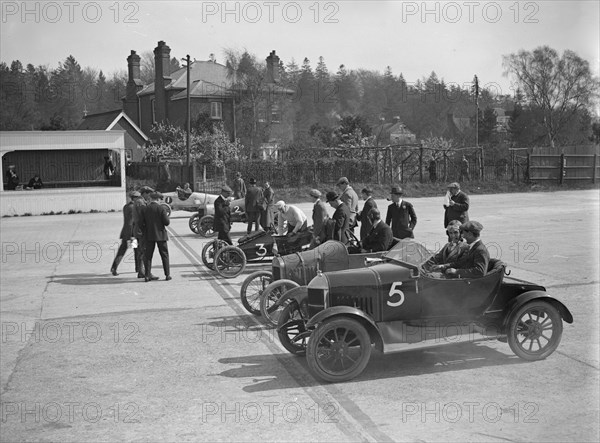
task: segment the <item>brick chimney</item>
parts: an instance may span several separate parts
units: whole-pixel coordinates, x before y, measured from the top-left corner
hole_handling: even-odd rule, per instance
[[[128,67],[128,81],[126,87],[126,94],[123,100],[123,111],[140,127],[139,110],[139,100],[137,94],[143,87],[143,84],[140,78],[140,56],[135,53],[137,52],[131,49],[131,54],[127,57]]]
[[[267,65],[267,83],[279,83],[280,81],[279,68],[279,64],[280,60],[276,53],[274,49],[266,59]]]
[[[156,122],[162,122],[168,120],[169,116],[167,102],[168,104],[168,96],[164,88],[171,82],[170,71],[170,47],[163,41],[159,41],[158,46],[154,49],[155,63],[155,83],[154,87],[155,91],[155,114]]]

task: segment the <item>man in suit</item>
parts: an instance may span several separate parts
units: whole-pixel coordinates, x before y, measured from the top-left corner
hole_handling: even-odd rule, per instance
[[[449,263],[443,266],[446,276],[460,278],[475,278],[485,276],[487,272],[490,257],[487,249],[480,239],[480,233],[483,227],[479,222],[473,221],[469,221],[459,227],[461,232],[469,247],[469,248],[457,261]]]
[[[134,255],[136,264],[137,278],[145,278],[145,248],[146,244],[142,227],[143,221],[143,210],[150,200],[150,196],[155,190],[147,186],[143,186],[140,190],[141,198],[136,198],[133,203],[133,234],[138,247],[134,249]]]
[[[261,209],[261,226],[265,231],[272,227],[274,223],[273,219],[274,205],[274,192],[269,182],[265,182],[263,192],[264,205],[264,210]]]
[[[458,220],[463,224],[469,221],[468,209],[470,205],[469,196],[460,190],[460,185],[456,182],[448,184],[448,191],[449,195],[448,205],[444,205],[445,210],[444,219],[444,226],[446,227],[453,220]]]
[[[244,180],[243,180],[240,172],[236,172],[236,177],[234,181],[233,188],[234,198],[237,199],[244,198],[246,194],[246,186]]]
[[[393,241],[393,236],[392,229],[380,219],[380,211],[376,208],[372,208],[369,213],[368,216],[372,225],[372,228],[362,243],[363,248],[363,252],[374,252],[387,251],[390,247]]]
[[[259,231],[259,226],[261,209],[260,204],[262,204],[263,198],[263,193],[261,188],[256,185],[257,181],[253,178],[250,178],[249,182],[250,186],[247,190],[245,197],[245,210],[247,217],[247,234],[251,233],[253,223],[255,226],[255,231]]]
[[[233,245],[229,232],[231,227],[230,214],[230,207],[229,198],[233,192],[231,188],[227,185],[223,186],[220,194],[215,201],[214,204],[215,211],[213,225],[213,230],[218,233],[218,239],[224,241],[230,245]]]
[[[347,206],[349,210],[351,215],[350,224],[350,229],[354,229],[357,224],[357,215],[359,211],[358,203],[359,199],[357,194],[354,190],[349,184],[347,177],[342,177],[337,181],[336,185],[340,191],[339,199]]]
[[[391,226],[393,232],[393,236],[400,239],[409,238],[414,238],[413,231],[417,223],[417,217],[412,204],[402,199],[403,191],[401,187],[393,187],[391,191],[392,203],[388,206],[386,218],[386,224]]]
[[[316,189],[312,189],[309,194],[315,201],[313,207],[312,217],[313,223],[313,230],[311,244],[311,248],[315,247],[325,241],[327,236],[326,231],[327,222],[329,218],[326,205],[321,199],[321,192]]]
[[[329,191],[326,195],[326,200],[335,210],[335,211],[332,217],[332,222],[328,232],[327,239],[338,240],[345,244],[348,243],[348,239],[347,232],[349,228],[351,220],[351,213],[349,207],[341,201],[340,197],[335,191]]]
[[[158,280],[158,277],[153,276],[151,272],[153,254],[156,245],[161,258],[166,281],[171,280],[170,271],[169,255],[167,242],[168,240],[168,234],[165,227],[171,223],[165,206],[158,202],[162,198],[162,194],[155,192],[150,194],[150,203],[143,208],[142,215],[142,224],[146,246],[145,255],[145,282]]]
[[[127,250],[129,242],[131,242],[134,237],[133,232],[133,214],[134,200],[141,198],[141,194],[137,191],[133,191],[129,193],[130,200],[123,208],[123,225],[120,234],[121,243],[115,257],[110,270],[113,276],[118,276],[117,269]]]
[[[370,217],[369,219],[369,214],[371,210],[377,208],[377,204],[372,196],[372,189],[366,187],[361,190],[361,194],[365,202],[362,211],[358,215],[361,224],[360,231],[360,240],[363,241],[367,236],[371,230],[372,226],[373,226]]]

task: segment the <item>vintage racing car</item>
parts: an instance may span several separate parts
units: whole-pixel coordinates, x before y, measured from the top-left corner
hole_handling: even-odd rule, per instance
[[[208,203],[198,208],[197,213],[191,216],[188,223],[191,230],[195,233],[207,238],[215,235],[217,233],[213,230],[214,214],[214,201],[219,196],[214,194],[214,199],[210,198]],[[243,198],[230,201],[231,213],[231,223],[239,222],[246,223],[247,219],[245,212],[245,200]]]
[[[308,247],[312,238],[312,233],[308,231],[301,232],[294,236],[278,235],[272,230],[265,231],[260,230],[240,238],[236,246],[229,245],[221,240],[214,240],[209,242],[204,246],[201,254],[203,262],[209,269],[213,269],[221,276],[227,278],[234,278],[244,271],[247,262],[260,262],[270,259],[276,255],[285,255],[294,253]]]
[[[218,195],[216,195],[198,192],[193,192],[188,195],[182,192],[173,191],[175,192],[171,192],[163,193],[163,201],[170,206],[172,211],[179,211],[179,210],[191,212],[196,212],[203,209],[207,206],[213,204]]]
[[[544,287],[505,276],[505,264],[492,258],[486,275],[479,278],[450,279],[434,278],[425,273],[421,267],[431,254],[424,246],[412,240],[403,240],[383,256],[380,263],[365,268],[319,273],[309,284],[287,292],[284,296],[290,300],[280,317],[279,336],[285,348],[294,353],[306,352],[309,370],[317,378],[331,382],[347,381],[359,375],[367,365],[374,345],[383,354],[461,342],[496,339],[508,343],[512,351],[521,358],[532,361],[543,359],[552,354],[560,344],[564,321],[573,323],[572,315],[564,304],[548,295]]]

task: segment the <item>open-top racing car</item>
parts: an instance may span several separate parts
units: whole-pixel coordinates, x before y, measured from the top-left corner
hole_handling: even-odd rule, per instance
[[[206,194],[211,197],[207,203],[199,207],[196,214],[192,215],[189,219],[188,224],[190,229],[195,233],[207,238],[212,237],[217,233],[213,230],[214,214],[214,201],[219,196],[217,195]],[[247,219],[245,211],[245,199],[241,198],[241,199],[232,200],[230,203],[231,213],[231,222],[233,223],[240,222],[245,223]]]
[[[573,323],[572,315],[564,304],[548,295],[544,287],[505,276],[505,264],[491,258],[487,274],[479,278],[444,279],[430,276],[421,267],[431,254],[424,246],[412,240],[403,240],[382,257],[381,263],[366,268],[319,273],[307,286],[295,288],[284,295],[295,302],[288,304],[280,318],[279,336],[287,350],[294,353],[306,352],[311,373],[318,378],[330,382],[346,381],[358,376],[368,364],[373,345],[384,354],[461,342],[496,339],[508,343],[512,351],[521,358],[532,361],[546,358],[554,352],[560,343],[563,327],[562,321]]]

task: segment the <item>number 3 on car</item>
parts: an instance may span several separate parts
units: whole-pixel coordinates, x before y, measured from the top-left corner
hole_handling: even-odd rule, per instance
[[[400,280],[399,282],[394,282],[391,286],[388,296],[389,298],[386,304],[391,307],[397,307],[403,304],[405,299],[405,296],[402,290],[398,288],[403,284]]]

